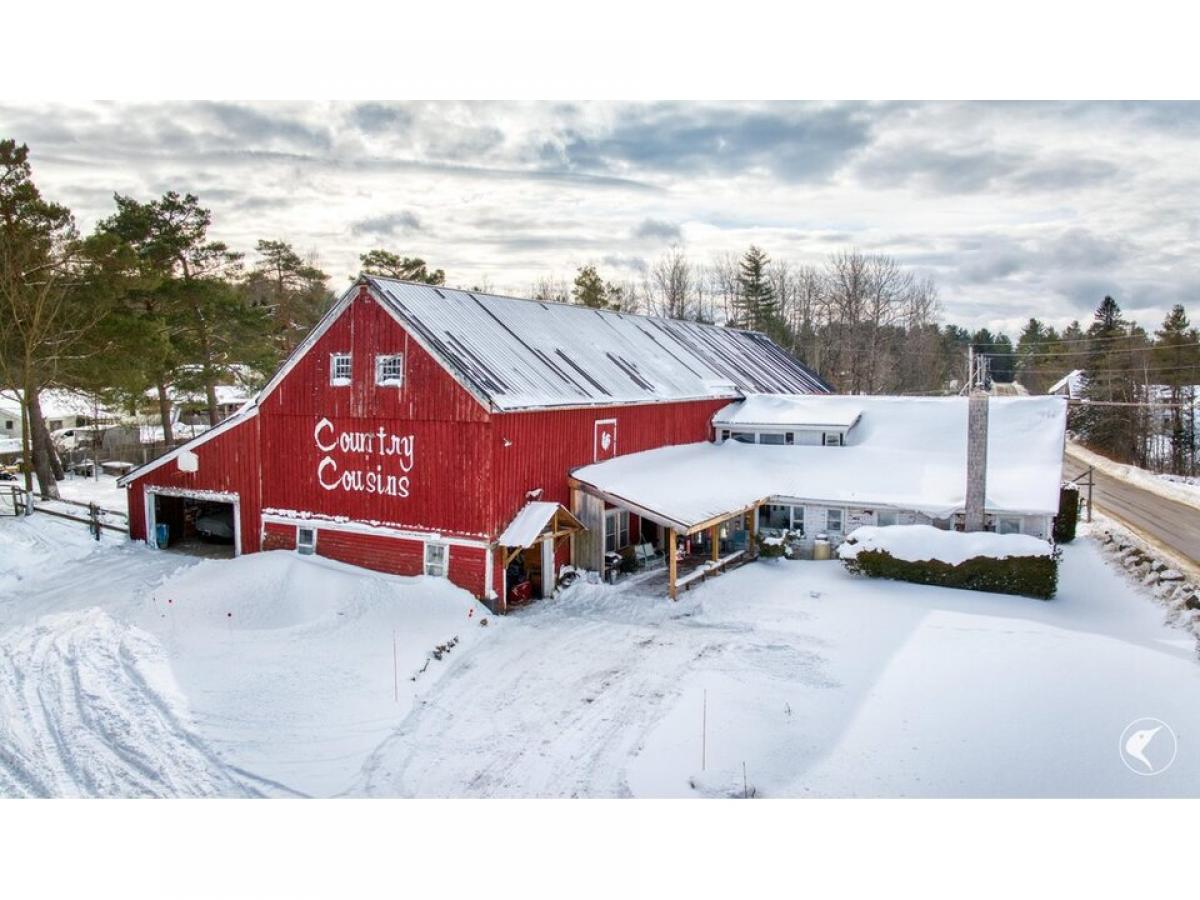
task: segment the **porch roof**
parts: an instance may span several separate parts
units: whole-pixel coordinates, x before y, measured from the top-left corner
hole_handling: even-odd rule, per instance
[[[542,501],[531,501],[521,508],[497,539],[499,545],[507,547],[529,547],[538,540],[546,530],[547,526],[556,520],[566,526],[566,530],[573,531],[583,530],[583,526],[576,517],[559,503]]]

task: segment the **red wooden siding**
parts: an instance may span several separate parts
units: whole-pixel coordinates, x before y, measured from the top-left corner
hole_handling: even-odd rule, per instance
[[[384,523],[403,528],[466,535],[484,535],[488,522],[486,485],[490,480],[490,428],[488,412],[398,325],[367,293],[351,305],[286,376],[264,403],[261,411],[263,507],[345,517],[355,521]],[[324,418],[333,426],[322,430],[322,444],[344,432],[412,438],[412,469],[405,473],[399,458],[372,452],[323,451],[313,433]],[[327,456],[334,462],[321,471],[327,483],[348,469],[407,479],[405,496],[322,488],[317,468]],[[405,354],[403,387],[388,387],[375,385],[375,356],[394,353]],[[352,355],[352,383],[348,386],[329,385],[330,354],[349,351]]]
[[[567,477],[570,470],[593,462],[595,424],[597,420],[617,419],[617,454],[624,455],[664,446],[710,440],[712,433],[711,420],[716,411],[728,404],[727,399],[567,410],[546,410],[493,416],[493,478],[490,491],[496,509],[491,524],[491,534],[498,534],[526,501],[526,492],[542,488],[542,500],[560,502],[569,509],[570,501]]]
[[[199,459],[197,472],[181,472],[176,460],[171,460],[132,482],[128,489],[130,537],[134,539],[146,540],[145,491],[146,486],[238,494],[240,509],[241,552],[253,552],[259,549],[260,513],[258,439],[259,418],[252,417],[203,443],[189,448]]]
[[[378,571],[401,575],[421,575],[424,570],[424,542],[406,538],[322,529],[318,527],[316,553],[321,556]],[[449,581],[477,596],[485,594],[486,549],[479,547],[450,546],[449,551]]]
[[[294,550],[296,546],[297,526],[272,522],[268,522],[263,524],[263,531],[262,550]]]

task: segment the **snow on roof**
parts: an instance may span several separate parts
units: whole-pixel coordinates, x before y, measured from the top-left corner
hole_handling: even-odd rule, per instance
[[[1082,397],[1083,393],[1084,370],[1076,369],[1066,375],[1052,386],[1047,389],[1047,394],[1063,394],[1072,399],[1078,399]]]
[[[509,547],[529,547],[538,539],[557,511],[566,520],[575,525],[579,524],[576,518],[558,503],[543,501],[531,501],[520,510],[497,539],[499,545]]]
[[[753,426],[848,429],[856,423],[862,414],[862,404],[859,397],[852,396],[770,395],[755,394],[734,402],[720,410],[714,417],[714,425],[721,427],[749,427]]]
[[[665,525],[687,529],[774,496],[866,508],[882,506],[919,511],[938,518],[962,510],[965,505],[967,398],[857,397],[809,398],[838,408],[851,399],[862,407],[862,419],[842,447],[697,443],[636,453],[575,470],[574,477],[610,497],[637,506]],[[1067,406],[1057,397],[990,398],[986,508],[991,511],[1049,515],[1057,513]]]
[[[740,393],[826,393],[830,388],[820,377],[787,354],[763,334],[712,325],[591,309],[583,306],[509,298],[469,291],[370,277],[365,279],[425,348],[438,357],[474,395],[501,411],[535,408],[732,397]]]
[[[39,403],[44,419],[49,420],[80,416],[90,419],[97,414],[100,419],[115,417],[115,413],[103,406],[98,404],[88,395],[61,388],[53,388],[40,391],[38,395]],[[9,404],[15,404],[18,410],[21,402],[19,392],[14,390],[0,393],[0,400],[7,409]]]

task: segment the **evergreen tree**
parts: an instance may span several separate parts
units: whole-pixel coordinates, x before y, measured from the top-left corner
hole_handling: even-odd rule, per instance
[[[585,265],[578,270],[572,291],[572,296],[574,303],[595,309],[607,309],[610,305],[605,284],[596,269],[594,265]]]
[[[1197,345],[1200,336],[1190,323],[1182,305],[1174,305],[1156,334],[1157,339],[1152,355],[1156,372],[1155,382],[1163,386],[1165,396],[1160,397],[1173,405],[1167,411],[1170,472],[1180,475],[1193,475],[1196,468],[1196,444],[1195,425],[1196,385],[1200,380],[1200,349]]]
[[[403,257],[382,249],[376,249],[360,255],[361,270],[364,274],[435,285],[445,285],[445,273],[441,268],[430,272],[425,261],[419,258]]]
[[[1146,361],[1137,352],[1147,346],[1144,333],[1126,322],[1116,301],[1107,295],[1096,309],[1093,323],[1087,333],[1088,340],[1083,393],[1086,401],[1072,423],[1087,446],[1118,461],[1137,464],[1144,461],[1145,443],[1145,411],[1130,405],[1141,402],[1145,396],[1145,375],[1139,377],[1139,370],[1144,370]]]
[[[734,305],[737,325],[748,329],[769,332],[781,325],[779,305],[775,290],[767,271],[769,259],[766,253],[753,244],[739,262],[738,283],[738,294]]]
[[[316,266],[302,259],[289,243],[277,240],[259,240],[256,245],[259,261],[247,277],[245,287],[251,303],[269,311],[273,321],[273,342],[279,358],[286,357],[313,327],[328,307],[332,298],[327,284],[328,276]]]

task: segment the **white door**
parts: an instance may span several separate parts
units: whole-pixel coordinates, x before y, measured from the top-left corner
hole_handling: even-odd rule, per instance
[[[543,590],[543,597],[549,597],[553,595],[556,583],[556,571],[555,566],[554,543],[553,539],[546,539],[541,542],[541,562]]]

